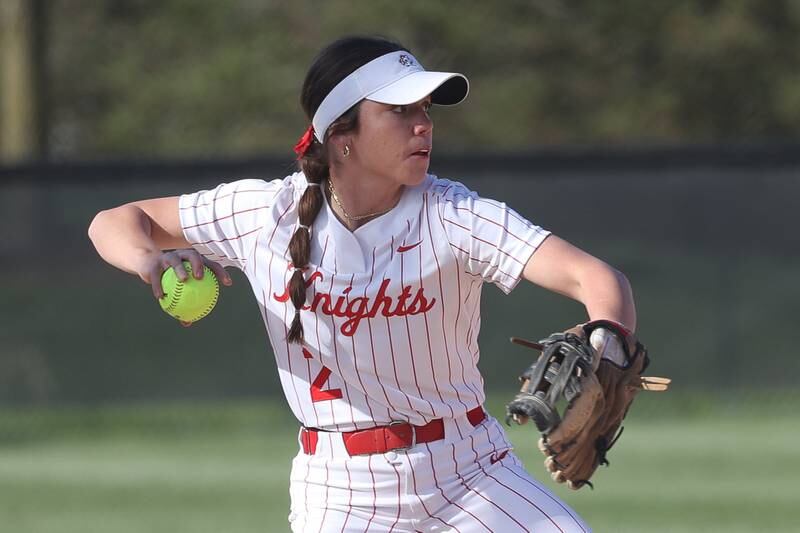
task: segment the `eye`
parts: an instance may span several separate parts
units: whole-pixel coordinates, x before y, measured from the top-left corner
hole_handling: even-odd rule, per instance
[[[407,110],[407,106],[405,105],[399,105],[392,108],[393,113],[404,114]]]
[[[432,106],[432,102],[428,101],[423,104],[423,108],[426,113],[427,113],[431,110]]]

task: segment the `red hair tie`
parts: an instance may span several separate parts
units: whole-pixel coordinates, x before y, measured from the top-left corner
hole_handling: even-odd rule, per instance
[[[309,125],[308,129],[305,132],[294,147],[294,151],[297,155],[297,160],[300,160],[305,154],[308,149],[314,141],[314,130],[313,125]]]

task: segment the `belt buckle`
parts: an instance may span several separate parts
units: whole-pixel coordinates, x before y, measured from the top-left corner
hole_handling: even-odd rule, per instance
[[[388,424],[388,427],[399,425],[406,424],[411,428],[411,441],[410,445],[393,448],[386,451],[406,451],[416,446],[416,426],[407,421],[393,421]]]

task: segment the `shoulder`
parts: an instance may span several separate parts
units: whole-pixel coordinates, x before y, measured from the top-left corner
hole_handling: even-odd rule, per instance
[[[434,175],[429,175],[427,185],[423,193],[428,197],[430,205],[437,205],[444,208],[470,205],[480,199],[480,195],[463,184],[463,183],[444,178],[440,178]]]
[[[260,196],[264,198],[272,198],[277,202],[284,202],[299,198],[308,186],[306,179],[302,172],[297,172],[283,178],[275,179],[269,181],[261,179],[243,179],[227,184],[238,195],[249,195]]]
[[[212,198],[216,201],[221,199],[234,197],[233,203],[240,205],[250,204],[268,207],[287,207],[298,203],[300,197],[309,185],[302,172],[297,172],[282,178],[269,180],[249,178],[222,183],[210,191],[201,191],[194,194]]]
[[[424,194],[429,197],[444,202],[458,202],[467,199],[478,199],[479,195],[460,182],[432,175],[428,175],[427,183],[424,189]]]

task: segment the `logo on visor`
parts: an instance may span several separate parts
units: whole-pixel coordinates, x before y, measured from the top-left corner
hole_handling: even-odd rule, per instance
[[[407,55],[403,54],[401,55],[400,55],[398,60],[400,64],[406,67],[411,67],[414,63],[413,59]]]

